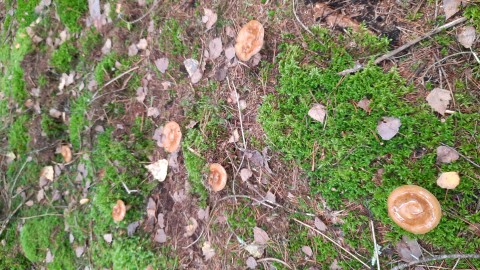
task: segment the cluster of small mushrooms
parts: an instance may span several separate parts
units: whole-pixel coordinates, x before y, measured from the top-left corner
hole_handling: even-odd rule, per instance
[[[391,219],[399,226],[405,230],[415,234],[424,234],[434,229],[439,223],[442,215],[440,203],[434,195],[427,190],[417,185],[403,185],[393,190],[389,196],[387,201],[388,209],[388,213]],[[449,189],[454,189],[460,182],[460,178],[456,172],[447,172],[449,173],[444,173],[438,178],[437,185],[448,190]]]

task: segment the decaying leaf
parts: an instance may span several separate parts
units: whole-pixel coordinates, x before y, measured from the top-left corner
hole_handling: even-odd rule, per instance
[[[247,168],[243,168],[243,170],[242,168],[240,172],[240,176],[242,180],[243,181],[247,181],[253,174],[251,170]]]
[[[253,231],[254,235],[254,242],[257,244],[262,245],[266,245],[269,239],[269,237],[267,233],[262,229],[258,227],[254,227]]]
[[[157,117],[160,115],[160,112],[158,108],[154,107],[149,107],[147,110],[147,116],[150,117],[156,118]]]
[[[80,258],[83,254],[85,250],[85,247],[83,246],[79,246],[75,248],[75,254],[77,258]]]
[[[443,6],[446,17],[446,19],[448,19],[454,15],[459,11],[459,8],[463,1],[464,2],[468,2],[464,0],[443,0]]]
[[[471,26],[467,26],[462,28],[461,32],[457,35],[457,39],[462,46],[468,49],[471,48],[476,38],[476,32],[475,27]]]
[[[156,233],[154,237],[154,241],[158,242],[159,243],[165,243],[167,240],[167,236],[164,230],[165,229],[157,229]]]
[[[193,235],[198,227],[198,224],[195,218],[191,217],[190,217],[188,221],[188,223],[186,227],[185,228],[186,231],[184,235],[185,237],[189,237]]]
[[[235,48],[233,46],[229,46],[229,47],[225,49],[225,56],[227,60],[230,60],[234,58],[235,56]]]
[[[315,217],[314,226],[315,224],[315,226],[318,230],[323,232],[327,230],[327,227],[325,223],[317,217]]]
[[[165,57],[163,58],[162,58],[155,60],[155,65],[157,68],[161,73],[165,73],[168,68],[169,63],[169,59]]]
[[[305,253],[308,257],[309,255],[309,257],[313,255],[313,253],[312,249],[308,246],[303,246],[301,249],[303,253]]]
[[[50,263],[53,262],[54,258],[54,256],[51,252],[50,249],[47,249],[47,251],[45,261],[46,263]]]
[[[105,43],[101,50],[102,54],[104,54],[105,55],[110,53],[112,46],[112,42],[110,38],[108,38]]]
[[[265,196],[264,199],[267,201],[274,203],[276,203],[276,198],[275,194],[271,193],[273,192],[268,191]]]
[[[202,251],[203,255],[207,261],[212,258],[215,254],[215,250],[212,247],[209,241],[204,242],[204,243],[202,247]]]
[[[40,177],[44,177],[44,178],[49,180],[52,181],[54,180],[54,170],[53,166],[46,166],[42,168],[40,172]]]
[[[147,40],[143,38],[144,39],[140,39],[140,40],[136,45],[139,50],[146,50],[148,46]]]
[[[131,44],[128,48],[128,56],[131,56],[129,57],[137,55],[139,50],[138,49],[136,44]]]
[[[244,247],[244,249],[252,255],[253,257],[258,258],[262,257],[262,256],[264,252],[264,245],[253,244],[249,244]]]
[[[210,59],[214,59],[218,58],[221,54],[223,50],[223,47],[222,42],[220,37],[218,37],[210,41],[209,46],[209,55]]]
[[[360,28],[360,24],[354,20],[331,8],[327,4],[323,3],[317,3],[314,7],[314,16],[315,20],[320,20],[324,19],[329,27],[333,27],[337,26],[343,28],[351,28],[357,32]]]
[[[257,261],[251,256],[247,258],[246,263],[247,267],[250,269],[255,269],[257,266]]]
[[[239,133],[237,129],[235,129],[232,133],[232,135],[230,137],[228,142],[230,143],[234,143],[238,142],[240,137]]]
[[[401,123],[400,119],[392,117],[383,117],[381,121],[380,120],[377,127],[377,131],[383,140],[389,140],[393,138],[399,131],[400,125],[401,127]]]
[[[168,167],[168,161],[165,159],[161,159],[163,160],[158,160],[158,161],[152,164],[144,166],[148,169],[147,170],[151,172],[153,177],[157,180],[161,182],[163,182],[165,179],[167,175]]]
[[[78,202],[82,205],[87,204],[89,201],[89,199],[87,198],[83,198]]]
[[[214,13],[211,9],[205,8],[204,9],[204,14],[205,14],[202,18],[202,22],[206,24],[206,26],[207,30],[211,29],[216,22],[218,17],[216,13]]]
[[[312,106],[308,112],[308,115],[313,119],[319,122],[324,123],[325,118],[327,114],[327,112],[325,106],[321,104],[316,103],[312,105]]]
[[[357,103],[357,106],[364,110],[364,111],[369,112],[371,111],[370,105],[369,107],[371,101],[368,99],[365,98],[361,100]]]
[[[113,240],[113,235],[111,234],[105,234],[104,233],[103,238],[106,242],[110,244]]]
[[[145,99],[147,94],[147,89],[143,87],[139,87],[138,89],[137,87],[136,95],[136,99],[137,101],[142,103]]]
[[[129,237],[133,236],[133,235],[139,226],[140,225],[140,221],[136,221],[131,223],[127,226],[127,234]]]
[[[430,106],[437,112],[442,115],[444,115],[447,108],[452,98],[450,94],[450,91],[443,89],[439,88],[435,88],[430,92],[426,98],[427,101]]]
[[[401,241],[396,245],[396,250],[401,259],[406,262],[411,262],[419,260],[419,259],[422,255],[422,251],[420,246],[417,241],[418,240],[413,239],[409,239],[407,236],[403,236]]]
[[[65,163],[67,163],[71,162],[72,158],[72,153],[70,147],[67,145],[62,145],[60,148],[60,154],[61,154],[63,158]]]
[[[452,148],[445,146],[439,146],[437,149],[437,160],[436,158],[437,163],[450,163],[454,161],[458,160],[459,156],[458,152]]]

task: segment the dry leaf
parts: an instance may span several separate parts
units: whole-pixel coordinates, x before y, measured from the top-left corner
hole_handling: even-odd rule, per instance
[[[185,237],[189,237],[193,235],[198,227],[198,224],[195,218],[191,217],[190,217],[188,221],[188,225],[184,227],[186,231],[184,235]]]
[[[369,112],[371,111],[371,108],[369,106],[371,101],[368,99],[365,98],[361,100],[357,103],[357,106],[364,110],[364,111]]]
[[[65,162],[66,163],[67,163],[71,162],[72,158],[72,153],[70,147],[67,145],[62,145],[60,149],[60,152]]]
[[[149,197],[147,205],[147,218],[154,218],[156,217],[156,213],[157,207],[155,201],[150,197]]]
[[[334,259],[333,263],[330,265],[329,269],[332,270],[342,270],[342,267],[338,265],[338,263],[337,259]]]
[[[151,117],[155,118],[159,116],[160,114],[160,112],[158,108],[154,107],[149,107],[147,110],[147,117]]]
[[[239,137],[240,137],[239,133],[237,129],[235,129],[232,133],[232,135],[230,137],[228,142],[231,143],[235,143],[239,141]]]
[[[308,256],[309,256],[309,257],[313,255],[313,253],[312,249],[308,246],[303,246],[301,250]]]
[[[165,224],[164,215],[163,213],[159,213],[157,217],[157,223],[159,227],[163,229],[164,227],[165,229]]]
[[[244,247],[245,250],[250,253],[253,257],[258,258],[262,257],[264,250],[264,246],[262,245],[253,244],[249,244]]]
[[[128,48],[128,56],[134,56],[138,54],[138,49],[136,44],[131,44]]]
[[[136,45],[136,47],[140,50],[146,50],[148,46],[147,40],[145,39],[140,39],[140,40]]]
[[[315,226],[318,230],[323,232],[327,230],[327,227],[324,222],[317,217],[315,217],[314,226],[315,224]]]
[[[83,198],[78,202],[82,205],[83,205],[89,202],[89,199],[87,198]]]
[[[12,152],[9,152],[5,155],[7,164],[9,164],[15,160],[16,159],[16,155]]]
[[[462,46],[468,49],[471,48],[476,38],[476,34],[475,27],[471,26],[467,26],[462,28],[461,32],[457,35],[457,39]]]
[[[401,241],[396,245],[396,250],[401,259],[406,262],[410,262],[417,261],[422,255],[422,251],[420,246],[416,240],[409,239],[407,236],[403,236]]]
[[[136,99],[137,101],[142,103],[145,99],[147,94],[146,88],[142,87],[138,87],[140,88],[137,88],[136,95]]]
[[[265,200],[270,202],[272,203],[276,203],[276,197],[272,192],[268,191],[265,196],[264,198]]]
[[[454,161],[458,160],[459,156],[458,152],[455,150],[449,147],[445,146],[439,146],[437,149],[437,157],[436,162],[439,163],[450,163]]]
[[[437,180],[437,185],[445,189],[454,189],[458,186],[460,182],[460,178],[458,173],[456,172],[445,172],[441,174]]]
[[[209,208],[208,205],[206,209],[201,209],[201,207],[198,211],[197,216],[200,220],[208,220],[209,218]]]
[[[168,161],[165,159],[161,159],[163,160],[158,160],[158,161],[152,164],[144,166],[148,169],[147,170],[151,172],[153,177],[157,180],[161,182],[163,182],[165,179],[167,175],[168,167]]]
[[[34,201],[33,200],[29,200],[24,204],[30,207],[34,205]]]
[[[220,37],[218,37],[210,41],[209,46],[209,53],[210,59],[214,59],[218,58],[221,54],[223,50],[223,47],[222,42]]]
[[[75,248],[75,253],[77,258],[81,257],[83,254],[85,250],[85,247],[83,246],[79,246]]]
[[[229,46],[229,47],[225,49],[225,55],[227,60],[230,60],[234,58],[235,56],[235,48],[233,46]]]
[[[108,38],[105,43],[101,50],[102,54],[104,54],[105,55],[110,53],[112,46],[112,42],[110,38]]]
[[[461,0],[443,0],[443,6],[446,17],[446,19],[448,19],[459,11],[459,7],[462,2]]]
[[[203,75],[201,71],[199,70],[201,69],[197,69],[191,77],[191,82],[194,84],[198,83],[201,79]]]
[[[205,14],[202,18],[202,22],[206,24],[206,26],[207,30],[211,29],[216,22],[218,17],[216,13],[215,13],[210,9],[204,8],[204,14]]]
[[[45,261],[46,263],[50,263],[53,262],[54,258],[54,256],[51,252],[50,249],[47,249],[46,257]]]
[[[111,234],[105,234],[104,233],[103,238],[106,242],[110,244],[113,240],[113,235]]]
[[[162,58],[155,60],[155,64],[157,68],[161,73],[165,73],[168,68],[169,63],[169,59],[164,57],[165,58]]]
[[[102,25],[101,23],[102,19],[100,7],[100,1],[98,0],[88,0],[89,14],[91,19],[94,23],[94,26],[99,30]]]
[[[247,258],[246,263],[247,267],[250,269],[255,269],[257,267],[257,263],[255,259],[256,258],[254,258],[251,256]]]
[[[435,111],[439,113],[443,116],[452,98],[450,94],[450,91],[444,89],[436,88],[430,92],[426,98],[426,99],[428,103]]]
[[[401,127],[401,123],[400,119],[392,117],[383,117],[381,121],[378,123],[377,130],[378,134],[380,135],[383,140],[389,140],[393,138],[399,131],[400,125]]]
[[[51,181],[55,180],[54,179],[54,170],[53,166],[46,166],[42,168],[40,172],[40,177],[43,177]]]
[[[267,233],[262,229],[258,227],[254,227],[253,231],[254,235],[254,242],[257,244],[262,245],[266,245],[269,239],[269,237]]]
[[[347,28],[349,27],[356,31],[360,30],[360,24],[354,20],[348,17],[337,11],[330,8],[327,4],[321,3],[317,3],[314,7],[314,16],[315,20],[325,19],[326,23],[332,28],[336,26],[343,28]]]
[[[158,242],[159,243],[165,243],[167,240],[167,236],[164,230],[165,229],[157,229],[156,233],[154,237],[154,241]]]
[[[215,250],[211,247],[211,245],[209,241],[205,241],[202,247],[202,251],[203,255],[207,261],[212,258],[215,254]]]
[[[133,235],[139,226],[140,225],[140,221],[138,221],[130,223],[127,227],[127,234],[129,237],[133,236]]]
[[[308,112],[308,115],[313,119],[323,124],[327,113],[325,106],[321,104],[316,103],[314,104],[313,104],[311,108]]]
[[[242,180],[243,182],[244,180],[244,182],[248,180],[253,174],[251,170],[247,168],[243,168],[243,170],[242,168],[240,172],[240,176]]]
[[[40,189],[37,194],[36,196],[36,200],[39,202],[43,200],[45,197],[45,191],[42,189]]]

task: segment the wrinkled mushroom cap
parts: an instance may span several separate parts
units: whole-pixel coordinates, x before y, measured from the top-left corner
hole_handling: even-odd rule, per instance
[[[441,217],[441,207],[436,197],[427,190],[419,186],[413,185],[404,185],[393,190],[388,198],[388,213],[391,219],[398,225],[405,230],[415,234],[424,234],[432,230],[438,225]]]
[[[163,129],[163,141],[162,141],[165,151],[170,152],[170,153],[175,152],[179,148],[182,136],[182,133],[180,127],[177,122],[171,121],[166,124]]]
[[[252,20],[244,25],[239,32],[236,39],[235,49],[236,55],[241,61],[247,61],[254,55],[258,53],[261,49],[263,45],[264,41],[264,29],[262,24],[256,20]]]
[[[216,192],[221,190],[225,187],[227,179],[227,174],[223,166],[217,163],[214,163],[210,164],[209,168],[210,174],[209,172],[208,182],[212,190]]]
[[[460,178],[457,172],[445,172],[444,174],[443,172],[437,180],[437,185],[445,189],[454,189],[458,186],[460,182]]]
[[[125,216],[126,212],[126,207],[123,201],[121,200],[117,200],[117,202],[115,206],[113,207],[112,214],[113,219],[115,222],[119,222],[123,220]]]

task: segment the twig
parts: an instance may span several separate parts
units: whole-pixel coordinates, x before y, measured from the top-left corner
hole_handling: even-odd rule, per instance
[[[134,24],[140,21],[145,18],[148,14],[150,14],[159,2],[160,1],[156,0],[154,2],[148,11],[140,17],[132,21],[128,21],[121,19],[125,22],[129,24]]]
[[[283,261],[279,259],[275,258],[261,258],[263,259],[258,259],[257,262],[260,263],[271,261],[277,262],[282,264],[288,268],[288,269],[292,269],[292,267],[290,265]]]
[[[374,254],[377,266],[377,270],[380,270],[380,263],[378,253],[379,253],[378,246],[376,240],[374,225],[373,221],[371,220],[370,219],[370,224],[372,232],[372,235],[374,243]]]
[[[316,232],[338,247],[355,259],[369,269],[370,269],[370,266],[355,255],[343,247],[334,240],[322,232],[311,226],[295,218],[292,218],[294,221],[302,225],[307,227]]]
[[[200,240],[203,235],[204,231],[204,228],[202,228],[202,230],[200,234],[197,239],[190,244],[184,247],[181,248],[183,249],[187,249],[192,246]]]
[[[132,193],[135,193],[139,191],[137,190],[130,190],[122,180],[122,184],[124,188],[129,195]]]
[[[99,91],[103,89],[117,80],[128,74],[133,71],[140,68],[140,66],[136,66],[124,72],[112,79],[106,83],[96,92],[92,98],[92,101],[89,102],[91,103],[96,99],[96,95]]]
[[[385,60],[393,56],[406,49],[407,49],[421,41],[427,38],[444,30],[457,25],[466,21],[468,18],[462,17],[434,29],[427,33],[401,46],[396,49],[389,52],[375,59],[374,62],[375,65],[380,63]],[[360,65],[355,68],[348,69],[338,73],[338,75],[344,76],[348,74],[354,73],[364,68],[364,65]]]
[[[15,187],[17,181],[26,165],[26,164],[32,160],[31,156],[27,157],[25,161],[22,165],[13,182],[12,186],[10,188],[10,193],[13,194],[13,190]]]
[[[25,220],[36,218],[48,216],[63,216],[62,214],[54,213],[48,213],[44,214],[38,215],[26,217],[20,217],[20,219]]]
[[[448,254],[444,255],[441,255],[435,256],[428,258],[404,264],[401,264],[391,269],[394,270],[401,270],[414,265],[418,264],[422,264],[427,262],[434,261],[449,259],[480,259],[480,254]]]
[[[292,0],[293,12],[295,17],[298,22],[306,32],[307,32],[313,36],[315,35],[305,26],[305,25],[300,19],[297,14],[296,11],[296,0]]]
[[[473,165],[478,168],[480,168],[480,165],[476,163],[464,155],[459,152],[459,151],[452,147],[443,143],[440,143],[440,144],[453,150],[457,152],[460,156]]]

